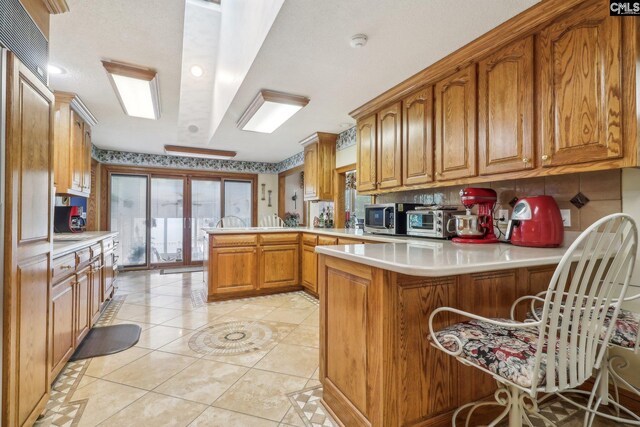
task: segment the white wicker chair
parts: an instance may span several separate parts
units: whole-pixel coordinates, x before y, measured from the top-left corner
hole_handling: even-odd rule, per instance
[[[462,362],[488,373],[498,381],[499,387],[495,394],[496,402],[470,403],[459,408],[454,414],[453,425],[461,411],[469,409],[466,420],[467,427],[475,410],[482,406],[497,405],[505,408],[489,426],[494,426],[508,416],[510,427],[526,425],[532,426],[530,416],[534,416],[553,426],[552,422],[538,412],[537,393],[555,393],[577,388],[592,376],[593,372],[601,367],[607,347],[601,344],[610,340],[622,301],[625,297],[635,262],[638,238],[636,224],[630,216],[623,214],[614,214],[599,220],[582,233],[566,252],[556,269],[543,299],[542,313],[538,320],[519,322],[509,319],[490,319],[452,308],[445,307],[434,310],[429,319],[429,327],[433,345]],[[437,332],[433,328],[433,318],[444,311],[474,319],[454,325]]]
[[[285,227],[284,221],[282,219],[275,215],[265,215],[260,219],[259,226],[262,227],[268,227],[281,228]]]
[[[626,380],[619,371],[629,367],[628,361],[621,353],[611,356],[609,350],[613,348],[622,349],[640,355],[640,314],[629,310],[621,309],[606,350],[605,361],[601,366],[596,376],[594,386],[590,391],[577,389],[566,390],[558,396],[585,411],[584,426],[591,426],[597,416],[628,425],[640,426],[640,415],[635,413],[620,403],[619,394],[619,386],[623,385],[625,389],[636,394],[640,397],[640,388]],[[529,300],[531,305],[529,317],[536,320],[540,320],[542,309],[535,304],[544,301],[544,292],[535,296],[526,296],[519,299],[512,305],[511,316],[513,320],[516,306],[521,302]],[[624,302],[640,299],[640,293],[624,299]],[[612,411],[607,412],[600,410],[601,406],[611,405]],[[583,396],[582,402],[575,400],[572,395]],[[612,385],[614,394],[609,393]],[[587,401],[586,405],[583,404],[585,397]]]
[[[246,228],[247,226],[245,222],[240,218],[236,216],[226,216],[219,220],[217,224],[216,223],[216,228]]]

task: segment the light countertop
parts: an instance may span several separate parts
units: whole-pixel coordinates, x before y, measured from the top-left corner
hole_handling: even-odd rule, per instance
[[[414,276],[439,277],[482,272],[557,264],[568,249],[568,243],[559,248],[538,248],[520,247],[502,243],[496,244],[483,244],[479,245],[454,243],[450,241],[424,240],[420,242],[351,245],[333,246],[317,246],[315,250],[319,253],[403,274]]]
[[[54,233],[53,250],[53,256],[55,257],[89,246],[99,241],[111,236],[117,236],[119,232],[101,231],[96,231],[92,232],[86,231],[88,232],[76,233]]]

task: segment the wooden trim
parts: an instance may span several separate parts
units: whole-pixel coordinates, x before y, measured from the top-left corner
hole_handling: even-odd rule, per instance
[[[20,0],[20,2],[33,21],[44,36],[48,41],[50,30],[50,14],[51,12],[48,5],[49,0]]]
[[[47,8],[51,14],[57,14],[66,13],[70,11],[69,7],[66,0],[42,0]]]
[[[328,138],[337,139],[337,134],[330,133],[324,132],[316,132],[302,140],[298,143],[303,147],[304,147],[312,143],[317,142],[322,139],[324,138]]]
[[[278,173],[278,216],[283,219],[285,214],[285,178],[290,175],[298,173],[298,174],[304,171],[304,165],[300,165],[291,169]],[[300,225],[305,225],[306,219],[307,214],[308,202],[302,201],[303,205],[303,218],[301,218]]]
[[[545,0],[524,11],[440,60],[406,80],[393,87],[349,113],[353,118],[358,119],[373,113],[385,106],[394,102],[399,101],[425,85],[432,84],[445,77],[473,63],[495,50],[520,38],[534,33],[547,25],[557,17],[589,2],[599,1],[597,0]]]
[[[119,75],[141,80],[150,81],[156,78],[157,72],[152,69],[116,61],[101,60],[103,66],[109,74]]]
[[[353,164],[346,165],[335,169],[336,173],[343,174],[347,172],[354,171],[355,171],[357,166],[356,163],[351,163]]]
[[[69,103],[74,112],[80,116],[84,122],[86,122],[89,126],[93,127],[98,124],[98,120],[88,108],[77,94],[69,92],[55,91],[54,93],[56,102]]]
[[[165,152],[173,152],[191,154],[211,156],[226,157],[232,158],[238,155],[236,151],[223,150],[213,149],[209,149],[198,147],[191,147],[172,145],[165,145],[164,148]]]
[[[291,105],[297,105],[303,107],[307,105],[309,101],[309,98],[302,96],[288,94],[270,90],[261,90],[251,102],[236,124],[238,128],[242,129],[251,119],[254,115],[266,101]]]

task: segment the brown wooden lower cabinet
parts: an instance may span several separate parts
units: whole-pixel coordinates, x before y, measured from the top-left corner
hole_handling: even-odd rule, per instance
[[[324,386],[323,399],[325,406],[345,426],[403,426],[407,425],[450,426],[452,412],[463,404],[491,395],[497,386],[494,379],[476,369],[464,366],[455,359],[430,346],[428,324],[430,313],[438,307],[448,306],[491,317],[508,317],[511,304],[519,297],[546,288],[555,266],[527,268],[436,278],[407,276],[319,254],[318,280],[320,297],[320,379]],[[439,328],[462,320],[445,313],[435,319],[435,327]]]
[[[75,347],[74,316],[74,303],[75,305],[74,290],[75,276],[74,275],[53,286],[52,294],[51,345],[51,378],[55,378],[73,352]]]
[[[302,284],[309,292],[317,293],[317,256],[315,252],[315,246],[303,244],[302,246],[301,259],[301,267],[302,271],[301,278]]]
[[[209,292],[216,294],[252,291],[257,289],[257,270],[258,262],[257,247],[252,246],[236,247],[211,248],[210,261],[211,267],[209,275],[210,279]]]
[[[299,285],[299,247],[297,243],[286,245],[271,245],[260,247],[260,274],[259,289],[272,288],[276,288]]]
[[[90,268],[88,265],[76,274],[76,280],[74,285],[75,313],[75,346],[77,347],[88,333],[91,326],[90,305],[91,301],[90,292]]]

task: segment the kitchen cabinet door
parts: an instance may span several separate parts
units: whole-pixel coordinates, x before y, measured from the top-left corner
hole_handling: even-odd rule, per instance
[[[399,187],[402,183],[402,114],[401,101],[379,111],[377,115],[378,119],[377,130],[378,134],[377,141],[378,145],[377,164],[377,181],[379,189],[385,189]]]
[[[6,117],[6,149],[3,153],[5,201],[3,207],[5,215],[3,287],[4,291],[3,380],[3,407],[1,424],[5,426],[32,425],[44,409],[49,398],[51,361],[50,356],[50,335],[51,269],[53,180],[52,169],[54,97],[48,88],[11,53],[7,53],[6,66],[6,102],[2,109]]]
[[[476,69],[474,64],[463,69],[437,83],[435,87],[435,98],[436,111],[435,115],[436,147],[435,161],[436,165],[436,181],[443,181],[471,177],[477,175],[476,149]]]
[[[75,275],[74,275],[53,287],[51,305],[52,314],[51,319],[51,375],[53,379],[60,371],[73,352],[75,347],[74,318],[75,307],[74,300],[74,293]]]
[[[88,266],[76,274],[75,289],[75,314],[74,318],[75,322],[75,344],[77,347],[89,331],[91,321],[90,308],[90,270]]]
[[[534,168],[534,137],[533,133],[534,119],[533,37],[531,36],[507,46],[479,62],[478,93],[478,150],[480,175],[494,174],[526,170]]]
[[[85,123],[84,128],[83,160],[82,192],[88,196],[91,191],[91,157],[92,141],[91,130],[89,126]]]
[[[269,288],[273,288],[299,285],[299,244],[293,245],[274,245],[264,246],[260,248],[260,272],[259,289]]]
[[[402,148],[403,154],[402,170],[403,174],[403,184],[407,186],[428,183],[433,181],[433,153],[434,149],[433,132],[433,87],[428,87],[408,97],[403,100],[403,140]]]
[[[210,289],[209,295],[224,293],[229,293],[254,290],[258,288],[257,278],[258,268],[258,256],[256,246],[248,246],[244,247],[231,247],[211,248],[210,268],[209,273],[211,277],[210,282],[212,289]]]
[[[71,110],[71,138],[70,167],[72,180],[71,181],[71,189],[75,191],[82,192],[83,190],[84,168],[85,163],[84,130],[84,123],[77,113]]]
[[[540,98],[540,133],[542,141],[541,161],[543,166],[560,166],[623,157],[621,92],[622,82],[622,18],[609,17],[608,9],[598,2],[576,12],[544,29],[537,39],[537,68]]]
[[[95,261],[91,267],[90,276],[90,310],[91,326],[93,326],[100,316],[103,295],[102,286],[102,267],[100,261]]]
[[[361,192],[375,190],[377,187],[377,165],[376,161],[377,157],[376,132],[376,116],[375,114],[362,119],[357,122],[357,191]]]
[[[305,147],[304,152],[304,200],[315,200],[318,198],[319,170],[319,147],[317,143],[313,143]]]
[[[302,284],[306,288],[312,292],[317,293],[317,257],[314,246],[302,245]]]
[[[318,145],[318,200],[333,200],[334,192],[334,173],[336,166],[335,154],[336,150],[336,143],[337,135],[329,134],[320,134]]]

